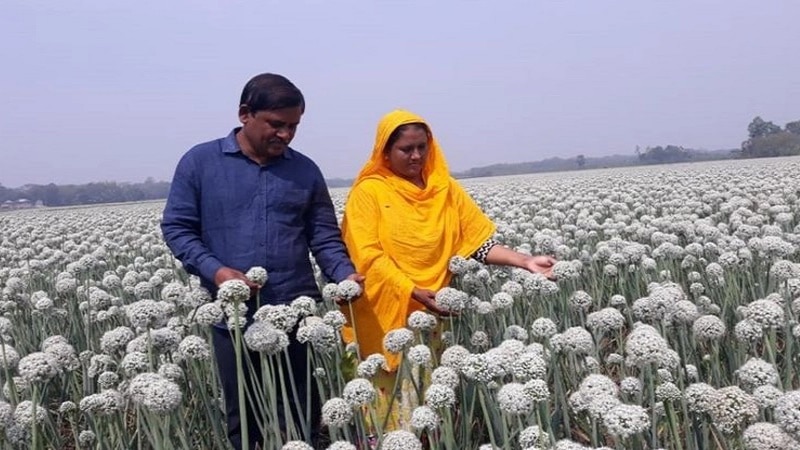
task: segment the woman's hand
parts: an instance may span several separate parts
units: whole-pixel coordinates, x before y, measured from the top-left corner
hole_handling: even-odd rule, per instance
[[[412,298],[418,302],[422,304],[430,311],[441,316],[448,316],[452,314],[440,308],[436,303],[435,299],[436,293],[430,290],[415,287],[412,292]]]
[[[525,268],[531,272],[541,274],[553,281],[555,278],[552,272],[553,267],[556,262],[556,260],[550,256],[539,255],[535,256],[532,256],[526,261]]]

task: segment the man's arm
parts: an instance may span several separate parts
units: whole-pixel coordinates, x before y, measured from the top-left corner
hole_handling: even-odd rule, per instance
[[[200,192],[198,177],[193,159],[188,153],[179,162],[172,181],[161,224],[161,229],[166,243],[172,252],[183,264],[188,273],[200,276],[209,281],[214,282],[216,273],[223,265],[211,252],[201,239]]]
[[[330,281],[339,282],[351,276],[356,272],[345,247],[337,221],[334,207],[324,179],[321,172],[317,172],[318,176],[316,178],[310,204],[305,218],[306,222],[306,233],[310,248],[315,259],[323,273]]]

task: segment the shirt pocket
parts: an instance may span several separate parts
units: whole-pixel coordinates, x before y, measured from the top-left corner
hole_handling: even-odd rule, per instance
[[[276,210],[286,215],[293,216],[303,215],[309,207],[311,199],[311,191],[304,189],[286,189],[277,193]]]

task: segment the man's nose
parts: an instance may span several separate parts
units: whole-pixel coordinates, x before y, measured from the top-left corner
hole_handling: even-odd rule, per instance
[[[289,140],[292,136],[292,132],[290,128],[286,127],[282,127],[278,129],[277,130],[276,135],[281,139],[285,141]]]

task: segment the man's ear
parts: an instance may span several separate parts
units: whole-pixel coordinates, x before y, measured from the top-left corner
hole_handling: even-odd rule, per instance
[[[246,104],[241,104],[239,107],[238,113],[240,121],[243,124],[247,122],[250,119],[251,115],[251,111],[248,105]]]

